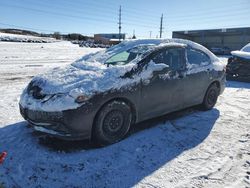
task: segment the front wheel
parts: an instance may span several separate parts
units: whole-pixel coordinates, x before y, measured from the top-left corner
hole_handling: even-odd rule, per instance
[[[127,133],[130,127],[132,120],[132,115],[131,110],[129,105],[122,101],[115,101],[117,100],[110,102],[103,107],[97,115],[95,122],[93,133],[93,136],[96,142],[100,145],[107,145],[115,143],[121,140]]]
[[[204,110],[208,110],[212,109],[215,105],[217,101],[219,94],[219,89],[215,83],[211,85],[210,84],[209,88],[208,88],[203,101],[202,105],[202,109]]]

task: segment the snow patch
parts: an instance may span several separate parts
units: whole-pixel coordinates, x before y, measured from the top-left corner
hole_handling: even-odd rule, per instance
[[[193,64],[189,64],[188,62],[187,67],[187,75],[194,74],[200,72],[208,71],[208,69],[211,70],[220,71],[224,71],[222,70],[226,67],[225,66],[221,61],[215,61],[215,62],[207,64],[208,65],[201,66]]]
[[[25,35],[12,34],[6,33],[0,33],[0,41],[13,42],[24,42],[41,43],[47,43],[54,42],[59,41],[53,38],[45,37],[40,37]]]
[[[235,56],[247,59],[250,59],[250,52],[240,51],[232,51],[231,54]]]

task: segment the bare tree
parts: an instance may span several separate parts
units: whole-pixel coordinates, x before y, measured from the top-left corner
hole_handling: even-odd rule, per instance
[[[53,37],[56,39],[61,39],[61,35],[60,32],[54,32]]]

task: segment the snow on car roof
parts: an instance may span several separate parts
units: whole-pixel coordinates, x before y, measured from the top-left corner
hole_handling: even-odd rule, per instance
[[[180,39],[133,39],[129,40],[125,40],[119,44],[105,50],[92,54],[85,56],[75,62],[75,65],[80,64],[83,62],[89,61],[94,62],[104,62],[110,57],[116,54],[133,48],[137,46],[144,45],[149,45],[157,47],[160,46],[188,46],[205,52],[210,58],[213,62],[218,61],[219,61],[219,59],[205,47],[197,43],[188,40]]]

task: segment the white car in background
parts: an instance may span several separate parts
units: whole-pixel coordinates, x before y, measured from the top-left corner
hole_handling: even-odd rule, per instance
[[[250,43],[245,46],[239,51],[232,51],[231,53],[232,55],[233,56],[228,59],[227,70],[227,79],[230,80],[235,80],[239,81],[250,82]]]

